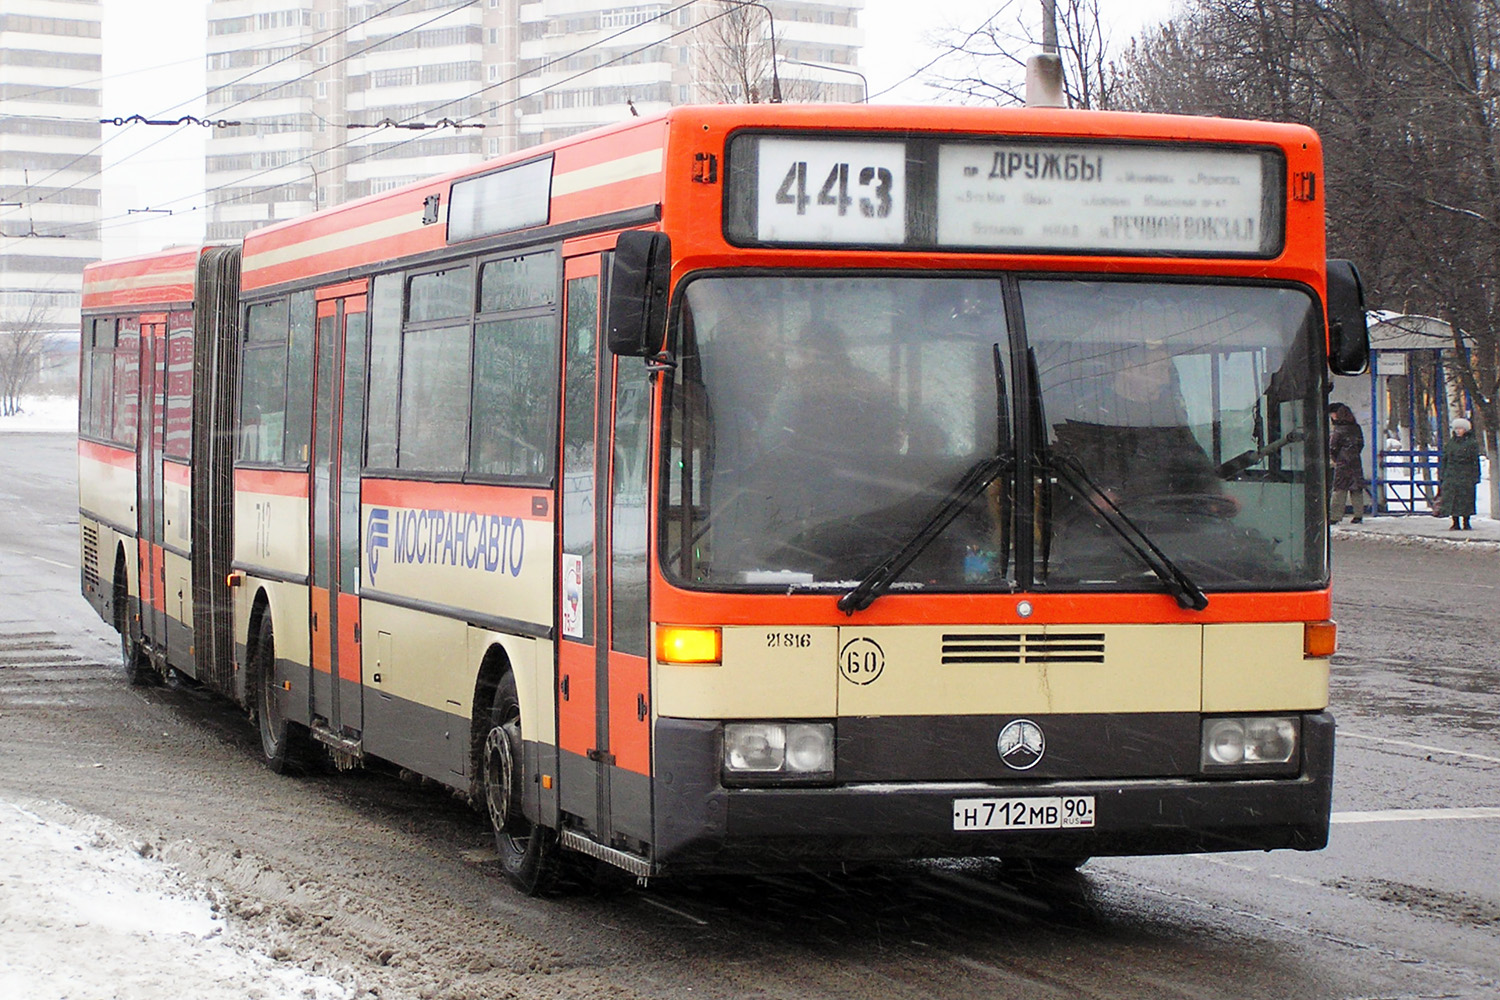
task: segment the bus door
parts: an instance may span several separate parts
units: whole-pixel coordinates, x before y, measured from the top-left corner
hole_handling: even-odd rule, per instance
[[[561,465],[562,513],[559,575],[558,680],[560,808],[581,822],[599,843],[643,853],[651,838],[649,669],[646,657],[646,460],[649,431],[649,385],[641,359],[622,359],[619,368],[600,336],[600,256],[594,255],[566,261],[564,412]]]
[[[165,564],[163,548],[164,530],[163,478],[165,365],[166,357],[166,317],[158,315],[141,316],[139,332],[137,459],[137,547],[142,633],[164,656],[167,640]]]
[[[318,290],[310,497],[311,537],[310,593],[312,669],[310,717],[316,732],[323,722],[332,736],[345,741],[358,741],[363,728],[359,608],[359,549],[360,481],[364,434],[367,316],[364,281]]]

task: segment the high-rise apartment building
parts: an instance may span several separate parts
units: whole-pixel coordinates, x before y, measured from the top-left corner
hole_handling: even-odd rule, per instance
[[[98,0],[6,0],[0,10],[0,331],[36,330],[76,343],[79,318],[82,267],[100,256],[100,212],[101,20]]]
[[[241,123],[212,133],[207,160],[209,239],[237,238],[253,228],[587,129],[684,103],[771,100],[776,89],[786,101],[859,101],[866,95],[856,64],[863,37],[857,18],[865,0],[698,0],[605,6],[594,0],[211,0],[208,10],[208,115]]]

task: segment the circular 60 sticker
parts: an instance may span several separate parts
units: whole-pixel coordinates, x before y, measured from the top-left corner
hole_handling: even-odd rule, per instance
[[[861,636],[845,643],[840,652],[840,672],[845,679],[857,685],[868,685],[879,677],[884,667],[884,652],[874,640]]]

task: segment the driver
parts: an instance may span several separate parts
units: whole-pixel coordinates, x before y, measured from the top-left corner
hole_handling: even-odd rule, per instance
[[[1171,353],[1161,342],[1126,348],[1114,359],[1115,365],[1095,396],[1081,401],[1077,416],[1056,426],[1056,448],[1060,456],[1072,457],[1109,499],[1128,513],[1132,502],[1145,497],[1222,496],[1218,470],[1189,429]]]

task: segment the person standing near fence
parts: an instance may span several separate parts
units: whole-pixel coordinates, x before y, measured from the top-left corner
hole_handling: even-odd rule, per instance
[[[1476,512],[1476,488],[1480,478],[1480,454],[1479,443],[1473,435],[1471,421],[1462,417],[1455,417],[1450,423],[1452,434],[1442,450],[1439,462],[1439,515],[1451,517],[1450,530],[1471,530],[1470,518]]]
[[[1364,494],[1366,482],[1363,472],[1362,455],[1364,444],[1363,433],[1352,410],[1344,403],[1331,403],[1328,408],[1331,425],[1329,441],[1329,454],[1333,469],[1329,510],[1329,522],[1336,524],[1342,521],[1346,505],[1352,508],[1352,523],[1362,523],[1364,508]]]

